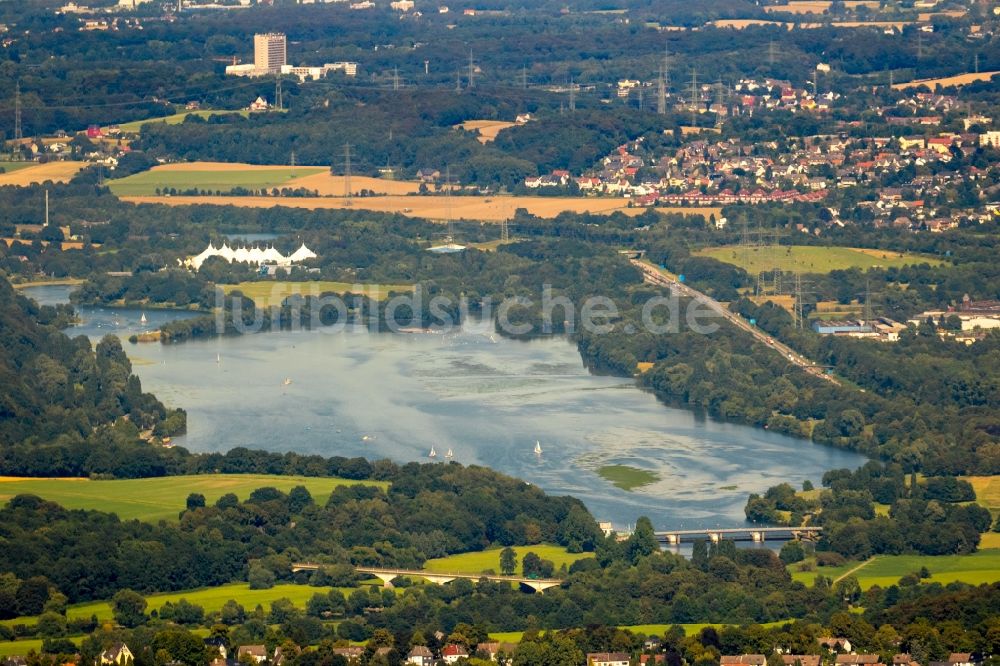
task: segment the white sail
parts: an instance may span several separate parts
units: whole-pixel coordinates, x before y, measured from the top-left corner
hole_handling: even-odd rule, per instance
[[[534,448],[534,452],[537,456],[538,455],[542,454],[542,448],[540,444],[540,441],[536,440],[536,444]]]
[[[437,454],[433,446],[432,446],[430,450],[429,455],[428,457],[433,458],[437,456]]]
[[[445,456],[447,458],[453,458],[454,456],[453,452],[451,448],[449,448],[446,453]]]
[[[145,324],[147,323],[147,319],[145,314],[144,311],[141,315],[140,322],[141,324]]]

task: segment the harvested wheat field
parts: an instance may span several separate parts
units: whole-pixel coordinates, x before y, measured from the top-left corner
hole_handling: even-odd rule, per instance
[[[513,218],[517,209],[522,207],[538,217],[553,218],[564,211],[603,214],[619,212],[632,216],[642,214],[647,208],[629,208],[626,199],[524,197],[508,196],[485,197],[459,196],[449,198],[441,196],[382,196],[347,199],[342,197],[311,198],[301,197],[176,196],[170,197],[147,196],[134,196],[121,199],[133,203],[153,203],[171,205],[226,205],[263,208],[280,206],[313,209],[341,209],[350,208],[380,212],[394,213],[440,221],[464,219],[497,222]],[[673,207],[656,209],[662,212],[710,216],[722,214],[720,207]]]
[[[779,21],[774,21],[758,19],[719,19],[711,22],[715,27],[722,28],[744,29],[751,26],[771,25],[784,26],[788,29],[792,28],[795,24]]]
[[[1000,74],[1000,71],[988,71],[990,72],[968,73],[946,77],[927,79],[920,79],[908,82],[892,85],[893,89],[906,89],[925,85],[932,89],[939,85],[944,87],[965,85],[977,81],[988,81],[995,75]]]
[[[500,131],[514,126],[515,123],[503,121],[483,120],[470,120],[455,126],[470,131],[478,133],[477,139],[484,144],[494,141]]]
[[[60,183],[68,182],[74,176],[85,166],[85,162],[71,161],[57,161],[23,168],[7,173],[0,174],[0,186],[5,185],[23,186],[50,181]]]
[[[781,5],[770,5],[763,7],[764,11],[771,12],[784,12],[796,14],[821,14],[828,9],[832,3],[831,0],[790,0],[787,4]],[[849,9],[854,9],[859,6],[867,6],[871,8],[877,9],[880,3],[876,0],[846,0],[843,4]]]
[[[350,180],[352,194],[357,195],[363,190],[369,190],[377,194],[394,195],[414,194],[418,192],[421,183],[412,181],[400,181],[375,178],[364,176],[352,176]],[[326,172],[292,179],[288,181],[285,186],[291,188],[302,188],[312,191],[316,191],[321,196],[345,196],[345,190],[344,177]]]

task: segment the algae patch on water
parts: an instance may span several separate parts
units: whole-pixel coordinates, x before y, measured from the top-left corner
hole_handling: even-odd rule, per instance
[[[625,465],[607,465],[599,468],[597,472],[601,477],[609,481],[618,488],[629,491],[639,487],[645,486],[660,480],[660,478],[656,473],[649,471]]]

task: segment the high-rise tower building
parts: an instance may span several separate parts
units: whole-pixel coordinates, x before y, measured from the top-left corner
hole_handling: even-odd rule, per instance
[[[286,35],[281,33],[264,33],[254,35],[254,45],[255,55],[254,59],[255,69],[260,73],[277,73],[286,62]]]

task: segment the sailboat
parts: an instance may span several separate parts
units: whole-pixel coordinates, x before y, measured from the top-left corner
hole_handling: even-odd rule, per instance
[[[543,451],[541,445],[540,446],[540,441],[536,440],[536,444],[534,448],[534,453],[537,455],[541,455]]]
[[[454,457],[453,451],[450,447],[445,454],[445,458],[450,459]]]
[[[218,354],[217,352],[217,357],[216,362],[217,364],[221,363],[221,354]]]
[[[433,446],[432,446],[428,455],[429,458],[434,458],[438,455],[437,454]]]
[[[288,378],[286,377],[283,382],[283,385],[287,386],[291,384],[292,382],[291,378]]]
[[[140,323],[144,325],[145,324],[147,323],[147,319],[145,314],[146,313],[142,312],[140,320]]]

